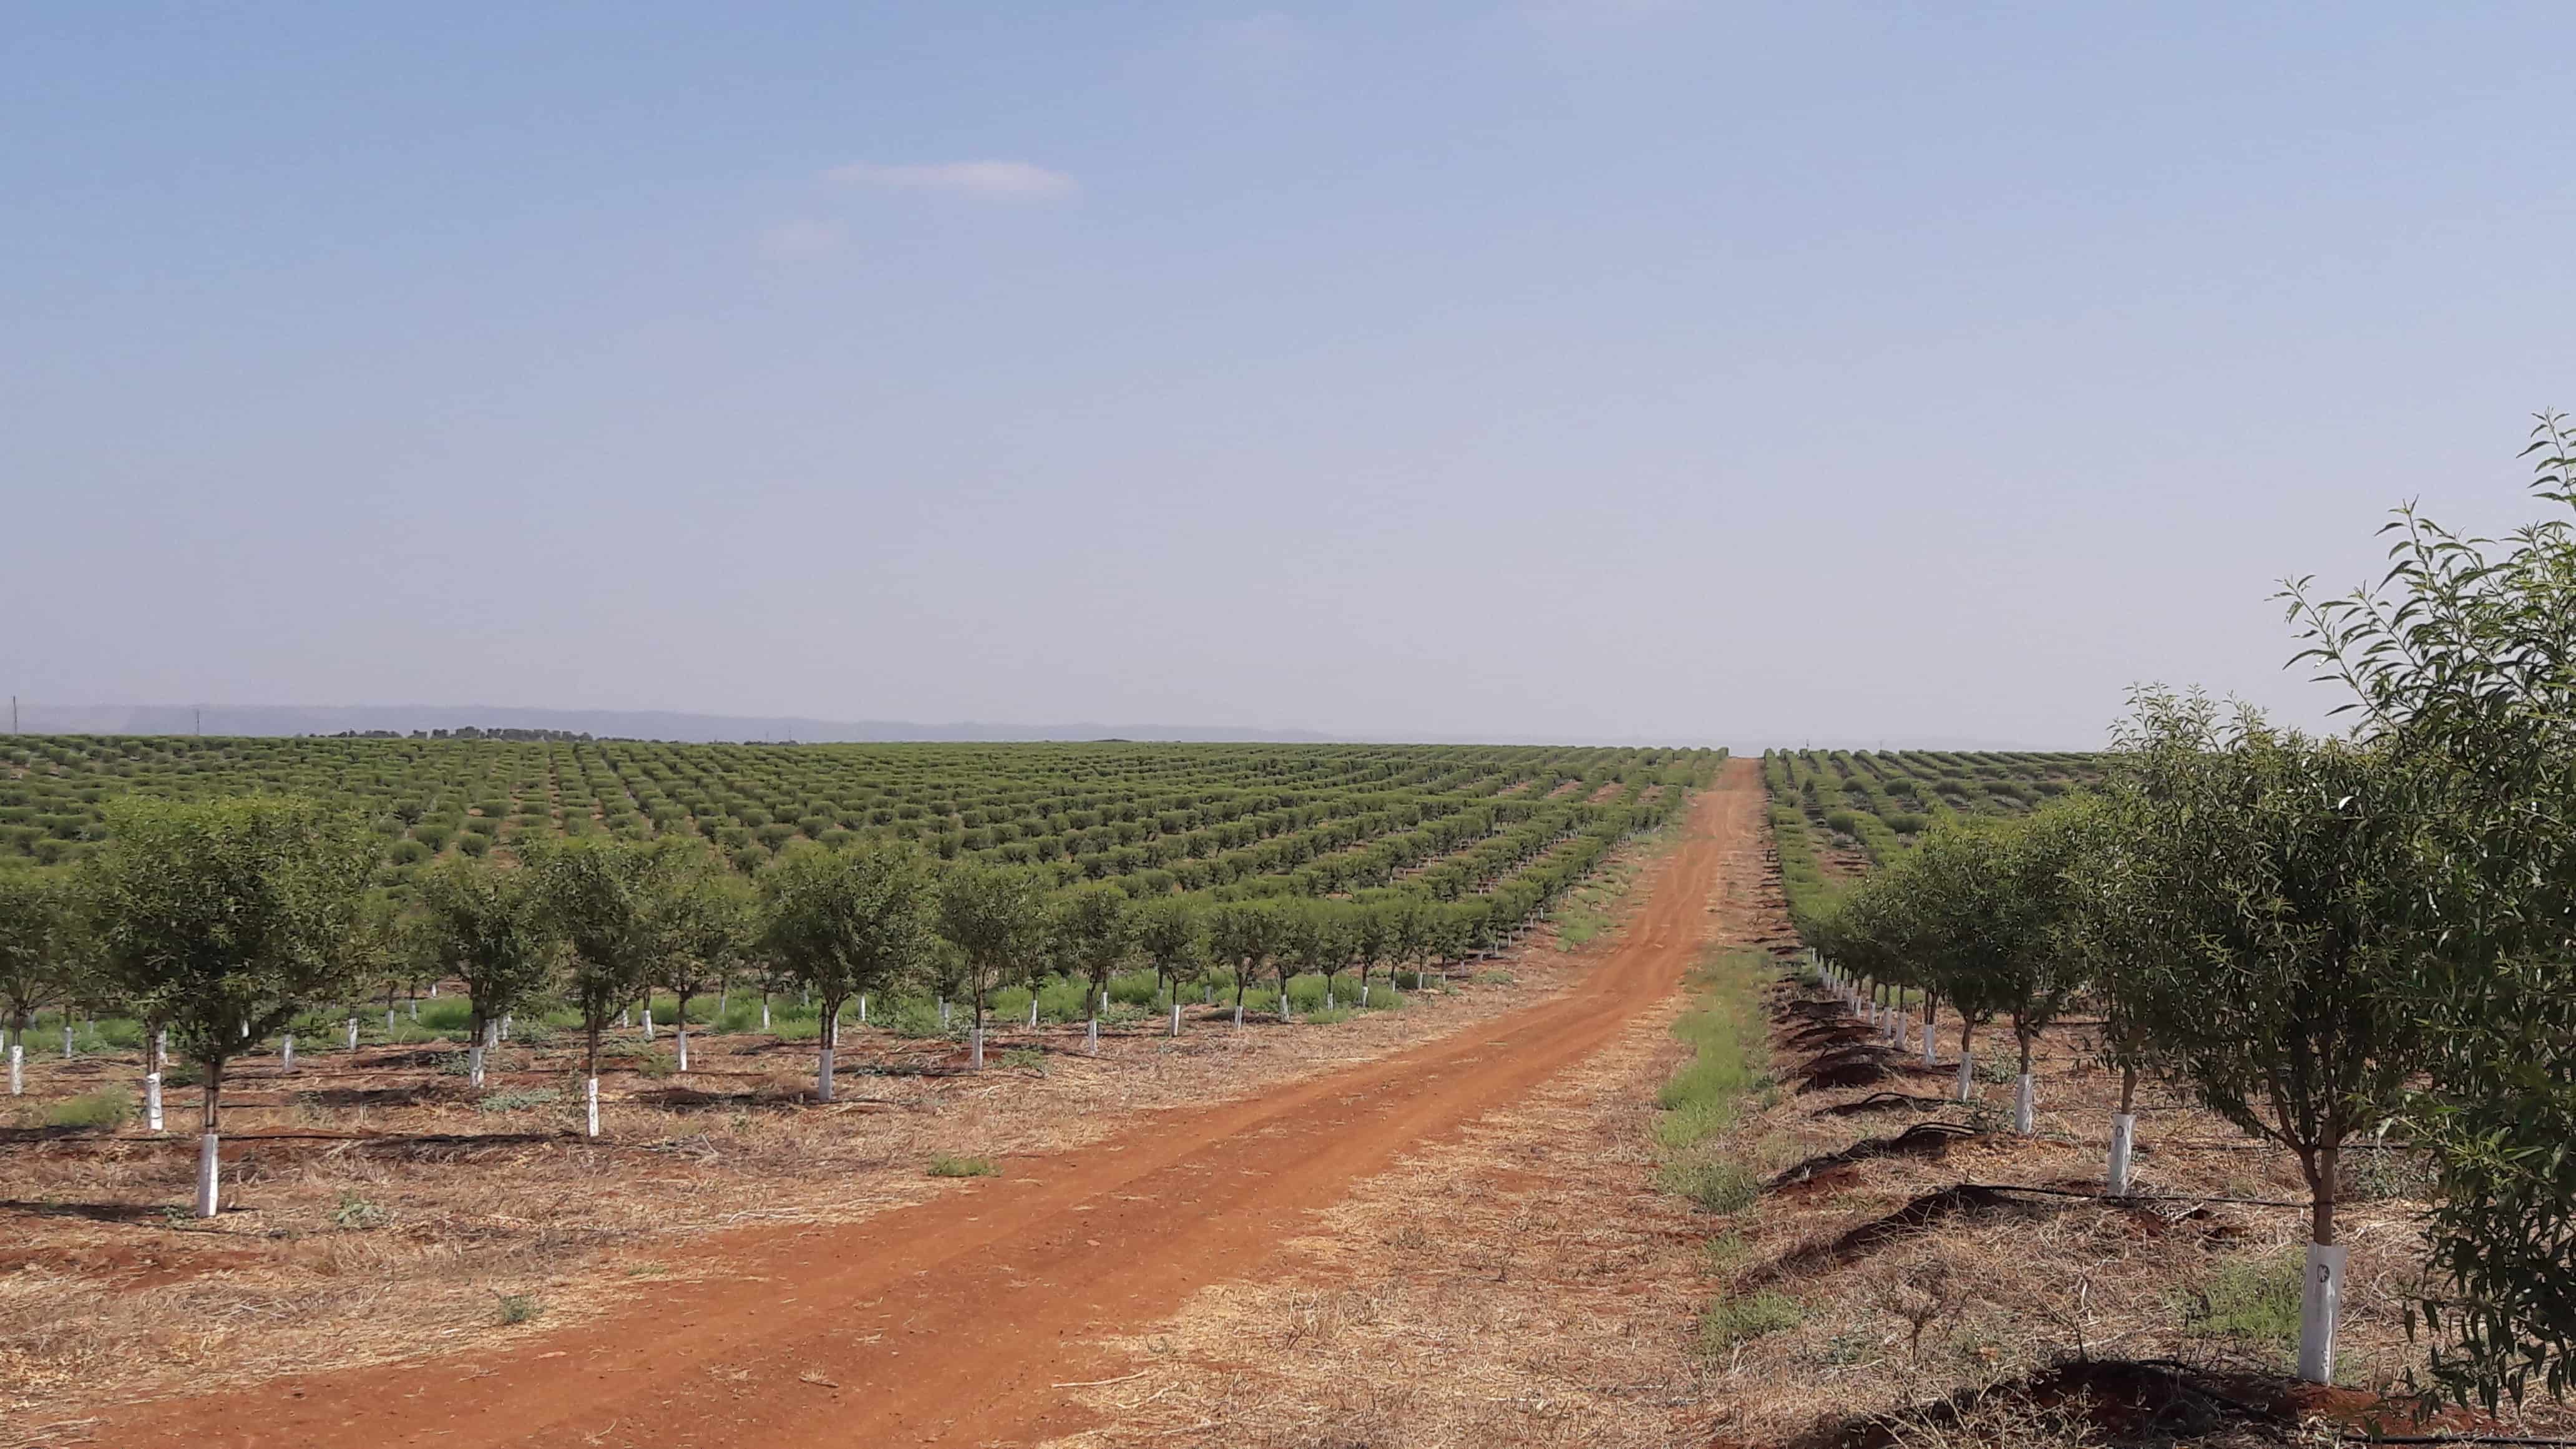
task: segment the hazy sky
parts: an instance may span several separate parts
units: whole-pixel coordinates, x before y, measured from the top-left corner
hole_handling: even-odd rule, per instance
[[[687,6],[10,5],[0,35],[0,687],[49,702],[482,703],[906,719],[1065,720],[1760,743],[1946,739],[2094,745],[2134,680],[2197,682],[2315,716],[2269,592],[2285,572],[2359,582],[2384,508],[2406,496],[2483,527],[2519,521],[2527,414],[2576,401],[2568,343],[2576,232],[2561,7],[1538,4]]]

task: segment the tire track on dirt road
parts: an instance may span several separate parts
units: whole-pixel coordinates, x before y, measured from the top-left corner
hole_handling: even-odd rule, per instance
[[[1634,1015],[1672,991],[1714,928],[1729,846],[1761,828],[1763,797],[1757,761],[1734,760],[1694,804],[1681,842],[1649,876],[1647,901],[1620,943],[1567,993],[1406,1051],[1249,1098],[1154,1116],[1080,1151],[1009,1161],[1007,1175],[853,1224],[749,1231],[710,1240],[697,1258],[713,1279],[516,1345],[508,1353],[369,1367],[132,1408],[96,1426],[96,1442],[233,1449],[290,1444],[338,1449],[635,1446],[639,1449],[910,1444],[1026,1444],[1070,1433],[1085,1421],[1063,1387],[1120,1371],[1100,1338],[1166,1318],[1205,1284],[1261,1274],[1275,1246],[1359,1180],[1526,1093],[1603,1045]]]

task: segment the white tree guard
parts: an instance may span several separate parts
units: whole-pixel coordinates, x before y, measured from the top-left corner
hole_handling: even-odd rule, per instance
[[[652,1013],[649,1006],[642,1009],[641,1018],[643,1039],[649,1041],[653,1039],[654,1033],[654,1023]]]
[[[385,1033],[390,1038],[397,1028],[396,1011],[389,1006],[385,1013]]]
[[[1233,1025],[1238,1028],[1244,1026],[1244,1007],[1238,1003],[1235,1007],[1233,1013]]]
[[[23,1095],[24,1089],[23,1044],[12,1044],[9,1050],[9,1079],[11,1096]]]
[[[347,1018],[345,1026],[346,1049],[353,1052],[357,1050],[359,1045],[360,1029],[358,1019],[354,1016]]]
[[[295,1039],[293,1033],[287,1033],[282,1037],[281,1052],[281,1069],[290,1072],[295,1069]]]
[[[971,1067],[979,1072],[984,1066],[984,1034],[980,1027],[970,1028]]]
[[[689,1039],[684,1022],[676,1028],[677,1057],[675,1070],[684,1073],[690,1070]]]
[[[1974,1100],[1973,1053],[1963,1052],[1959,1065],[1956,1086],[1956,1099],[1961,1102]]]
[[[2344,1289],[2346,1245],[2321,1245],[2311,1242],[2307,1251],[2297,1376],[2309,1382],[2331,1383],[2336,1329]]]
[[[1039,1025],[1039,1004],[1036,994],[1033,988],[1029,1011],[1028,1027],[1035,1028]]]
[[[585,1096],[586,1103],[587,1135],[594,1138],[600,1135],[599,1078],[591,1076],[586,1079]]]
[[[858,996],[858,1023],[863,1026],[868,1023],[868,997],[863,993]]]
[[[157,1133],[164,1130],[164,1117],[162,1091],[162,1076],[157,1070],[146,1074],[145,1081],[146,1113],[148,1130]]]
[[[63,1060],[68,1061],[75,1059],[75,1045],[74,1026],[67,1020],[63,1028]]]
[[[2113,1196],[2127,1196],[2131,1190],[2131,1169],[2134,1146],[2135,1120],[2134,1114],[2114,1114],[2107,1178],[2107,1191]]]
[[[216,1217],[219,1208],[220,1169],[219,1138],[214,1132],[201,1135],[195,1202],[195,1216],[202,1219]]]
[[[1928,1022],[1923,1029],[1921,1041],[1921,1059],[1924,1066],[1929,1067],[1937,1065],[1936,1033]]]
[[[835,1052],[833,1047],[826,1045],[820,1049],[820,1059],[818,1065],[817,1088],[818,1100],[825,1103],[834,1102]]]
[[[1177,1038],[1182,1034],[1182,1007],[1176,1000],[1171,1006],[1170,1015],[1170,1036]]]
[[[1099,1039],[1098,1032],[1098,1019],[1096,1015],[1087,1020],[1086,1043],[1086,1048],[1089,1054],[1097,1055]]]
[[[772,1026],[770,1006],[768,1001],[764,999],[761,1004],[761,1030],[766,1031],[771,1030]]]
[[[469,1049],[468,1075],[470,1088],[479,1090],[485,1085],[485,1047],[478,1043]]]
[[[2035,1129],[2035,1084],[2033,1074],[2025,1072],[2018,1076],[2014,1116],[2016,1132],[2022,1135],[2031,1135]]]

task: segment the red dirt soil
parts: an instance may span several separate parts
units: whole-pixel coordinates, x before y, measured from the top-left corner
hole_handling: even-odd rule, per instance
[[[1716,923],[1709,911],[1730,841],[1761,829],[1765,803],[1756,760],[1735,760],[1694,806],[1680,845],[1654,869],[1645,906],[1622,943],[1567,994],[1399,1054],[1253,1098],[1160,1115],[1080,1152],[1006,1161],[1002,1176],[852,1225],[747,1231],[707,1240],[695,1263],[720,1262],[718,1276],[490,1355],[373,1367],[119,1411],[95,1427],[96,1442],[244,1449],[252,1445],[367,1446],[760,1446],[1034,1443],[1084,1427],[1062,1386],[1117,1375],[1121,1360],[1095,1346],[1102,1337],[1163,1319],[1206,1283],[1265,1272],[1273,1245],[1303,1230],[1302,1214],[1325,1207],[1420,1143],[1452,1133],[1596,1051],[1634,1014],[1674,990]]]

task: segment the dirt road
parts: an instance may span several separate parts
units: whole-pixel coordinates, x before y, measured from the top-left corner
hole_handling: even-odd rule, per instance
[[[1103,1335],[1164,1318],[1205,1283],[1262,1274],[1271,1247],[1361,1179],[1520,1095],[1599,1047],[1634,1013],[1673,989],[1709,931],[1727,843],[1761,827],[1759,763],[1739,759],[1695,805],[1683,843],[1660,864],[1625,939],[1569,993],[1390,1057],[1246,1099],[1155,1117],[1081,1152],[1007,1162],[1004,1176],[850,1226],[750,1232],[709,1242],[719,1275],[492,1356],[338,1372],[232,1394],[143,1406],[96,1427],[96,1442],[243,1449],[253,1445],[377,1446],[764,1446],[1035,1443],[1082,1426],[1063,1388],[1124,1371],[1093,1344]]]

